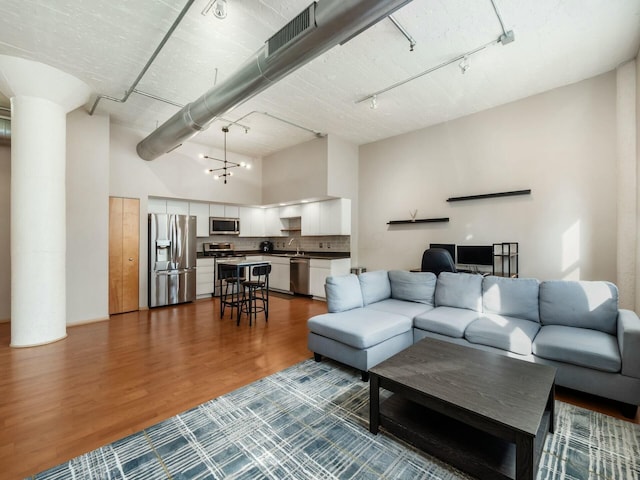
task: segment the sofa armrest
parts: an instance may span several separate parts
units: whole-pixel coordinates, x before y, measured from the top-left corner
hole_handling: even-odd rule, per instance
[[[636,313],[630,310],[620,309],[618,313],[618,320],[617,333],[618,343],[621,355],[622,365],[621,374],[633,377],[640,378],[640,320]]]

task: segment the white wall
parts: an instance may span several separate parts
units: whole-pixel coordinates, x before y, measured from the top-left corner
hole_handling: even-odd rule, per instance
[[[66,213],[67,231],[67,260],[66,264],[67,324],[71,324],[108,318],[108,301],[109,209],[109,117],[96,115],[90,117],[83,109],[78,109],[67,115]],[[46,241],[46,232],[39,232],[43,240]]]
[[[328,141],[326,137],[315,139],[286,149],[263,158],[264,168],[263,172],[262,203],[268,205],[314,198],[327,198],[327,145]]]
[[[9,146],[0,146],[0,251],[5,252],[5,258],[9,258],[10,246],[10,193],[11,171],[11,151]],[[4,268],[0,268],[0,321],[4,321],[9,320],[11,312],[11,273],[10,262],[5,262]]]
[[[504,241],[520,242],[520,275],[548,279],[616,279],[616,155],[615,73],[611,73],[449,122],[360,147],[360,186],[359,245],[360,263],[370,269],[419,267],[422,251],[432,242],[464,244],[487,244]],[[448,197],[525,189],[531,188],[533,195],[452,203],[445,202]],[[450,223],[419,224],[389,229],[386,221],[411,218],[408,211],[418,209],[417,218],[450,217]]]
[[[227,159],[239,163],[243,161],[253,164],[251,171],[235,167],[234,174],[226,185],[220,181],[216,181],[209,175],[203,174],[206,168],[218,168],[222,163],[198,158],[198,154],[202,153],[218,158],[223,158],[224,152],[216,149],[205,147],[194,142],[188,142],[181,147],[152,161],[144,161],[136,154],[136,146],[147,134],[117,125],[111,125],[109,188],[109,196],[140,198],[140,249],[139,266],[140,306],[147,306],[147,252],[148,248],[147,215],[147,200],[149,196],[165,197],[189,200],[237,204],[261,205],[262,165],[262,158],[252,158],[227,151]],[[232,129],[229,134],[228,143],[230,143]]]

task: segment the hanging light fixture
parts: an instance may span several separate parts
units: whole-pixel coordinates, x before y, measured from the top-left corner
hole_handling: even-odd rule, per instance
[[[199,158],[215,160],[223,163],[223,166],[218,168],[205,170],[205,174],[214,174],[214,180],[224,179],[224,184],[227,184],[227,177],[233,176],[233,171],[230,170],[237,167],[251,169],[251,165],[244,162],[237,163],[227,160],[227,134],[229,130],[228,126],[223,126],[222,131],[224,134],[224,158],[220,159],[203,154],[199,154]]]

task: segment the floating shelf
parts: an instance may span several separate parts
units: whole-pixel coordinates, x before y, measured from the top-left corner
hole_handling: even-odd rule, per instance
[[[301,228],[292,228],[288,229],[281,229],[282,232],[297,232],[301,231]]]
[[[447,202],[463,201],[481,199],[511,196],[526,195],[531,194],[531,189],[525,189],[527,190],[522,190],[503,192],[484,194],[468,196],[454,197],[447,198]]]
[[[424,223],[448,222],[449,222],[449,217],[444,217],[440,218],[421,219],[409,220],[393,220],[386,223],[389,225],[405,224]]]

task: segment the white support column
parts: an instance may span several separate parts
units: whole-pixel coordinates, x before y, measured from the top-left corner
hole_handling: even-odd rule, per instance
[[[63,72],[43,64],[14,57],[0,56],[0,90],[11,99],[12,117],[11,166],[11,347],[33,346],[50,343],[66,337],[66,213],[65,192],[66,162],[66,114],[88,101],[89,91],[87,85]]]

